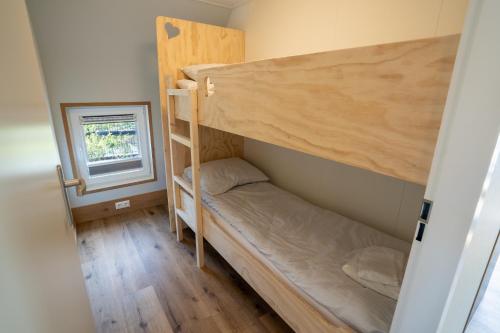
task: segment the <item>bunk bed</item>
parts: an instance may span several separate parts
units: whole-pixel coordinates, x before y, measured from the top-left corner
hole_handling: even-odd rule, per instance
[[[244,63],[244,34],[240,31],[165,17],[157,17],[158,63],[171,231],[177,231],[178,240],[182,240],[184,224],[195,232],[197,265],[203,267],[203,239],[207,240],[296,332],[353,332],[370,330],[370,323],[362,329],[347,316],[332,310],[312,292],[283,272],[266,251],[262,251],[263,244],[248,238],[252,231],[235,222],[240,220],[237,215],[227,213],[227,198],[249,190],[269,191],[271,198],[280,197],[281,190],[268,187],[273,185],[253,184],[238,187],[220,196],[212,196],[202,193],[200,186],[200,165],[205,162],[243,155],[243,136],[259,140],[423,185],[426,183],[444,107],[459,39],[458,35],[366,47]],[[192,64],[229,64],[200,71],[197,77],[197,89],[179,89],[176,81],[187,78],[181,69]],[[402,249],[406,246],[362,226],[359,230]],[[188,166],[192,169],[191,182],[182,176]],[[284,201],[295,199],[289,194]]]

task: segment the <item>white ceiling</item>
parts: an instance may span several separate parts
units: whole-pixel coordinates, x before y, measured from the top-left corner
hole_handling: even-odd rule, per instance
[[[197,0],[199,1],[207,3],[214,5],[223,7],[228,8],[235,8],[249,1],[250,0]]]

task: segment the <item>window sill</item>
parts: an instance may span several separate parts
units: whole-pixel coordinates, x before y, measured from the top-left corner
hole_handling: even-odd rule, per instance
[[[78,196],[82,196],[95,193],[107,191],[122,188],[138,185],[156,181],[157,179],[156,175],[152,178],[141,180],[133,181],[121,184],[107,186],[105,187],[91,188],[89,189],[85,187],[81,190],[77,192]]]

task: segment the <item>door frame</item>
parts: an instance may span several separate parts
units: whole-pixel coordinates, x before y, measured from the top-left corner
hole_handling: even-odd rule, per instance
[[[471,0],[464,28],[431,170],[425,194],[426,199],[433,201],[432,211],[422,241],[414,241],[390,333],[401,332],[436,332],[445,310],[447,300],[452,292],[452,285],[483,189],[498,138],[500,126],[500,95],[497,90],[500,85],[500,46],[497,42],[500,22],[494,14],[500,12],[500,2],[496,0]]]

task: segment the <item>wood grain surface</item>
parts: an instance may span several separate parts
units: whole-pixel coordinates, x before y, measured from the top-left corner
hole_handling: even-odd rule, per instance
[[[197,92],[200,124],[340,162],[419,184],[426,184],[448,91],[460,35],[449,36],[281,58],[203,70],[198,76],[198,84],[202,91]],[[208,78],[215,84],[215,93],[209,96],[202,83]]]
[[[218,63],[227,64],[240,63],[244,61],[244,35],[243,31],[167,17],[157,17],[156,21],[158,65],[164,148],[164,154],[166,163],[165,167],[168,193],[171,231],[175,231],[173,190],[170,146],[169,141],[169,132],[167,103],[175,108],[175,97],[167,97],[167,88],[176,88],[176,81],[185,77],[180,68],[194,64]],[[199,133],[201,162],[232,156],[241,156],[243,149],[243,138],[228,133],[222,134],[217,130],[212,128],[200,127]],[[180,124],[182,128],[176,129],[177,125],[172,126],[181,133],[186,131],[185,125]],[[185,158],[183,162],[187,167],[190,162],[189,158]],[[192,117],[185,115],[187,121]]]
[[[186,333],[255,332],[268,333],[293,332],[274,312],[214,250],[207,243],[206,250],[206,267],[202,270],[197,269],[194,256],[195,250],[193,234],[186,230],[184,242],[179,243],[164,222],[167,218],[164,207],[156,207],[78,225],[78,243],[83,272],[98,333],[110,332],[123,333],[145,332],[154,333],[182,332]]]

